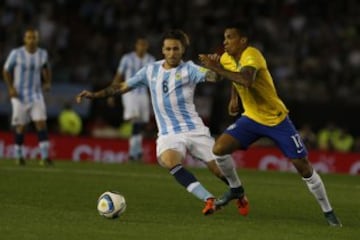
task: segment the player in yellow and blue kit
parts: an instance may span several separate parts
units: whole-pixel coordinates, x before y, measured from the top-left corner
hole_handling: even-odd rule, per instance
[[[200,60],[205,67],[213,71],[232,82],[232,90],[231,99],[229,105],[229,113],[232,115],[237,115],[240,108],[239,104],[241,100],[244,111],[234,124],[230,125],[225,131],[217,140],[213,148],[214,154],[218,156],[226,155],[231,153],[238,149],[246,149],[257,140],[262,137],[267,137],[273,140],[281,150],[285,156],[289,158],[317,200],[328,222],[332,226],[341,226],[340,222],[336,216],[329,202],[324,185],[320,177],[310,164],[307,157],[307,151],[298,132],[295,128],[288,115],[288,110],[277,94],[271,75],[267,67],[266,61],[261,52],[256,48],[248,45],[248,34],[245,26],[232,25],[226,28],[224,34],[224,44],[225,52],[221,57],[216,55],[199,55]],[[230,200],[241,198],[241,194],[229,191],[215,203],[219,206],[225,206]]]

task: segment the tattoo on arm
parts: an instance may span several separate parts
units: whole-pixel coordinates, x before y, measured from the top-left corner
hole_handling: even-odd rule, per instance
[[[104,91],[104,95],[106,95],[103,97],[106,97],[115,95],[117,91],[116,90],[114,86],[115,85],[111,85],[109,86],[102,91]]]
[[[205,77],[206,81],[212,82],[216,82],[216,81],[220,80],[220,78],[218,74],[213,71],[210,70],[206,72]]]

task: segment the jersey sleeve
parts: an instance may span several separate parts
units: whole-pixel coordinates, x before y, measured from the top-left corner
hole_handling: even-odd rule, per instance
[[[125,74],[125,70],[127,67],[127,57],[125,56],[123,56],[120,61],[119,64],[117,71],[120,75],[124,75]]]
[[[41,53],[41,66],[44,67],[48,67],[49,65],[48,52],[45,50],[44,49]]]
[[[133,77],[129,78],[126,82],[128,86],[128,87],[132,88],[136,88],[140,86],[148,86],[148,84],[146,72],[147,67],[144,67],[138,71]]]
[[[16,50],[12,50],[9,55],[4,65],[4,70],[8,71],[8,72],[12,71],[16,64],[16,60],[17,52]]]
[[[201,66],[195,64],[191,61],[189,61],[188,64],[189,77],[190,81],[196,84],[205,81],[205,78],[206,74],[209,70]]]

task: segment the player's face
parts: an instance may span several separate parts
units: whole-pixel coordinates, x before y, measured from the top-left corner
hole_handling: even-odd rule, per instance
[[[244,37],[241,37],[239,33],[236,29],[230,28],[229,28],[225,30],[224,35],[224,43],[223,41],[225,51],[230,55],[233,56],[237,56],[241,54],[241,52],[247,41],[248,40]]]
[[[162,52],[164,56],[165,60],[165,67],[170,68],[172,68],[178,66],[180,63],[185,50],[180,41],[176,39],[165,39],[163,43]]]
[[[35,50],[37,48],[39,40],[39,35],[37,31],[29,30],[25,32],[24,38],[24,42],[26,47],[31,50]]]
[[[142,56],[147,52],[149,45],[147,40],[143,39],[138,39],[135,44],[135,50],[138,55]]]

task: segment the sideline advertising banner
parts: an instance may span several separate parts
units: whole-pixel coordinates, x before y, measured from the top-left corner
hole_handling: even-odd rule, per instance
[[[53,160],[86,161],[90,161],[112,163],[121,163],[127,161],[128,141],[125,139],[105,139],[86,137],[72,137],[56,135],[50,135],[51,147],[51,156]],[[262,170],[291,171],[296,172],[290,161],[276,148],[272,147],[253,147],[246,151],[236,151],[233,155],[237,168],[248,168]],[[325,173],[342,173],[354,175],[360,175],[360,153],[344,153],[320,151],[309,151],[309,157],[314,167],[318,172]],[[13,135],[9,132],[0,132],[0,158],[11,158],[13,155]],[[37,144],[37,138],[36,134],[27,134],[25,137],[25,153],[27,158],[31,159],[35,159],[39,157],[39,150]],[[144,151],[144,162],[151,164],[157,163],[156,154],[156,144],[154,139],[149,139],[143,141]],[[203,163],[188,156],[185,160],[185,165],[192,166],[204,167]]]

